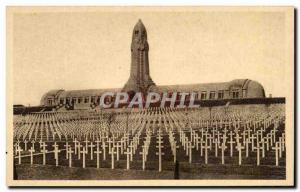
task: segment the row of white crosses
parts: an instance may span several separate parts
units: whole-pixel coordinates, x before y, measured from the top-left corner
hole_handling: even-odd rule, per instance
[[[160,173],[162,170],[162,157],[164,154],[162,151],[162,149],[165,147],[161,145],[163,144],[162,138],[163,140],[161,129],[159,129],[159,131],[157,133],[157,138],[156,136],[157,141],[156,142],[158,145],[156,147],[158,150],[158,152],[156,152],[157,157],[158,155],[159,161],[159,169],[158,169]]]
[[[236,144],[235,148],[239,154],[239,164],[243,163],[242,162],[242,150],[246,148],[246,156],[247,158],[249,153],[248,149],[249,141],[251,144],[251,150],[257,149],[257,165],[261,164],[260,163],[260,150],[262,150],[262,157],[266,156],[265,155],[265,149],[264,142],[259,139],[264,139],[262,135],[263,131],[258,131],[253,134],[248,134],[249,138],[247,139],[245,129],[242,133],[243,137],[243,144],[239,142],[241,138],[238,131],[234,132],[230,131],[228,134],[225,126],[225,134],[221,134],[219,131],[216,133],[217,137],[215,140],[214,131],[212,133],[213,137],[206,131],[204,132],[202,127],[201,131],[202,133],[200,139],[201,155],[202,157],[202,149],[205,148],[205,163],[207,163],[207,149],[211,149],[211,143],[213,142],[215,145],[215,156],[218,157],[218,148],[222,149],[222,162],[224,165],[224,152],[227,148],[226,143],[230,144],[230,155],[232,158],[234,149],[233,145]],[[186,149],[186,154],[189,155],[189,162],[191,162],[191,151],[195,144],[198,151],[199,140],[199,136],[192,130],[190,130],[190,135],[191,139],[189,140],[185,135],[184,131],[181,129],[179,129],[180,141],[182,144],[185,151]],[[284,148],[284,137],[280,137],[277,145],[281,145],[279,150]],[[271,135],[273,139],[273,143],[271,140],[270,146],[274,143],[276,130],[276,125],[275,125]],[[264,127],[270,125],[270,121],[264,121]],[[236,125],[235,128],[240,129],[240,122],[238,123],[233,123]],[[220,135],[222,135],[223,142],[221,143]],[[230,140],[227,142],[227,136],[230,136]],[[269,150],[269,143],[267,143],[267,150]],[[281,156],[281,152],[279,151],[279,155],[277,156]],[[276,162],[278,162],[278,158],[276,156]],[[257,142],[255,147],[255,138]],[[206,145],[202,146],[202,144],[203,143]],[[278,163],[275,164],[278,165]]]
[[[275,150],[278,157],[277,159],[281,157],[285,147],[285,138],[283,134],[277,141],[276,139],[277,125],[265,136],[267,127],[273,123],[278,125],[278,122],[271,118],[264,120],[252,121],[242,124],[241,119],[228,121],[230,123],[219,123],[222,121],[215,121],[213,128],[211,129],[209,121],[206,121],[205,127],[196,131],[189,126],[183,129],[179,129],[180,141],[186,152],[189,157],[189,162],[192,162],[192,152],[194,147],[198,152],[200,144],[201,157],[204,149],[205,153],[205,164],[208,160],[208,151],[215,147],[215,156],[218,157],[218,149],[222,149],[222,163],[224,163],[224,153],[229,143],[230,152],[230,156],[232,156],[235,149],[239,152],[239,164],[243,163],[241,162],[242,149],[246,150],[246,158],[249,154],[249,144],[251,148],[251,151],[256,150],[257,152],[257,164],[260,165],[260,156],[264,157],[265,153],[265,147],[268,151],[271,147]],[[128,136],[124,135],[119,142],[115,140],[122,134],[118,131],[115,131],[117,137],[114,136],[107,138],[108,133],[99,138],[99,134],[96,135],[90,132],[86,133],[82,132],[81,137],[85,137],[85,146],[82,146],[81,143],[75,144],[74,150],[75,154],[79,154],[77,159],[84,158],[90,152],[91,159],[93,159],[93,151],[95,146],[92,141],[96,141],[99,146],[98,155],[100,154],[100,145],[102,142],[102,147],[103,159],[106,159],[106,145],[108,142],[109,154],[113,156],[112,160],[114,161],[114,157],[119,154],[118,149],[123,155],[125,147],[129,153],[131,160],[132,158],[132,154],[135,154],[139,143],[141,132],[140,123],[136,123],[134,127],[130,127],[133,133],[137,133],[131,139]],[[175,160],[176,158],[176,149],[177,147],[174,138],[169,131],[165,132],[169,134],[169,140],[171,144],[171,149]],[[169,116],[173,121],[175,118],[174,125],[176,127],[186,126],[179,120],[177,112],[173,113],[170,112]],[[159,152],[162,148],[162,140],[161,131],[159,131],[157,136],[158,152],[157,154],[160,158],[160,168],[161,166],[161,157],[163,154]],[[41,152],[46,154],[47,150],[43,147]],[[25,139],[25,151],[28,149],[27,142]],[[155,118],[162,116],[154,112]],[[189,131],[190,133],[188,138],[185,133]],[[71,146],[66,146],[66,150],[67,152]],[[234,131],[230,130],[230,126],[234,128]],[[15,150],[22,150],[16,146]],[[92,140],[88,142],[87,137]],[[72,138],[76,138],[74,133]],[[237,129],[243,131],[235,131]],[[144,116],[148,114],[145,112]],[[114,168],[113,163],[112,164],[112,168]]]
[[[146,169],[146,165],[145,165],[147,160],[147,156],[149,152],[149,147],[151,143],[151,137],[152,133],[149,129],[146,133],[146,135],[143,146],[142,147],[142,152],[140,152],[140,155],[142,155],[142,169],[144,170]]]
[[[32,147],[28,150],[30,153],[30,163],[32,166],[33,162],[33,157],[34,155],[38,155],[42,154],[43,158],[43,165],[46,165],[46,154],[49,153],[54,153],[54,157],[56,161],[56,166],[58,166],[58,162],[59,156],[58,154],[62,151],[61,150],[60,151],[56,142],[51,146],[55,148],[54,149],[53,151],[49,151],[46,149],[47,145],[45,142],[41,142],[40,145],[41,150],[39,151],[42,153],[38,153],[34,154],[35,151],[36,153],[34,146],[30,146]],[[21,157],[22,159],[21,152],[23,152],[24,151],[19,144],[17,148],[18,158],[18,164],[21,164]],[[26,157],[28,155],[26,155],[22,157]]]

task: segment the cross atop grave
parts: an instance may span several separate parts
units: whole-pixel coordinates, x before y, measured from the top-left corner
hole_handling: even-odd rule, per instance
[[[66,154],[66,159],[68,159],[68,151],[69,145],[67,141],[65,145],[64,145],[66,153],[65,156]]]
[[[69,163],[69,167],[72,167],[72,153],[74,153],[74,150],[73,152],[71,145],[68,149],[67,147],[67,151],[66,149],[68,155]]]
[[[116,168],[114,166],[114,154],[116,154],[114,146],[111,148],[111,154],[110,152],[111,156],[111,169],[112,169]]]
[[[242,146],[241,143],[238,142],[236,148],[238,150],[239,154],[239,165],[241,165],[242,161],[242,149],[246,148]]]
[[[19,162],[18,162],[20,166],[21,162],[21,152],[23,151],[21,147],[19,145],[17,149],[18,150],[16,150],[18,154],[18,158]]]
[[[90,141],[87,139],[87,136],[85,142],[84,140],[85,144],[85,149],[86,147],[85,151],[88,152],[88,146]]]
[[[110,154],[111,152],[112,144],[115,142],[110,138],[109,138],[107,142],[108,142],[109,152]]]
[[[259,143],[258,142],[256,147],[253,148],[256,150],[257,154],[257,165],[260,165],[260,153],[261,147]]]
[[[133,142],[129,142],[131,143],[127,146],[129,147],[131,152],[130,157],[130,161],[133,161],[133,159],[134,147]]]
[[[274,150],[275,150],[276,165],[277,167],[279,164],[279,156],[278,158],[279,154],[278,156],[280,148],[279,143],[280,142],[276,142],[275,145],[276,146],[271,148]]]
[[[130,157],[132,154],[132,152],[128,146],[127,151],[126,151],[123,153],[127,155],[127,168],[125,169],[129,170],[130,168]]]
[[[101,141],[97,142],[96,140],[97,145],[96,143],[96,151],[93,153],[96,153],[97,163],[97,168],[100,168],[100,160],[99,156],[102,152],[101,150],[100,152],[99,142]]]
[[[88,150],[87,152],[86,147],[83,147],[81,152],[79,152],[83,154],[82,155],[83,164],[82,165],[84,169],[86,166],[86,158],[85,157],[87,153],[88,155]]]
[[[210,148],[212,147],[207,145],[207,141],[204,141],[205,145],[201,147],[203,147],[205,151],[205,164],[209,163],[208,162],[208,149],[212,149]]]
[[[78,142],[76,137],[73,142],[74,142],[74,149],[75,153],[73,154],[77,155]],[[66,147],[66,153],[67,151],[68,146],[64,146]]]
[[[90,147],[90,159],[93,160],[93,156],[94,152],[93,149],[95,146],[91,140],[90,145],[87,146]]]
[[[232,136],[233,134],[231,130],[229,134],[230,136],[230,141],[228,142],[230,145],[230,157],[234,156],[233,155],[233,144],[237,142],[233,141],[233,137]]]
[[[40,151],[43,153],[43,165],[47,164],[46,163],[46,152],[47,154],[48,150],[46,150],[47,145],[43,142],[42,141],[41,148],[42,148],[44,149]]]
[[[258,143],[261,144],[262,156],[263,159],[265,156],[265,144],[264,146],[265,142],[263,137],[262,140]]]
[[[78,160],[82,159],[81,158],[81,147],[86,148],[82,145],[81,144],[79,141],[77,146],[78,148]]]
[[[28,151],[30,152],[30,158],[31,166],[33,163],[33,154],[35,151],[35,150],[32,145],[31,147]]]
[[[189,158],[189,163],[192,163],[192,149],[196,146],[193,146],[191,141],[189,141],[188,144]],[[175,148],[175,150],[176,150],[176,149]]]
[[[58,144],[57,146],[56,141],[54,145],[52,145],[54,148],[54,152],[53,150],[56,162],[56,166],[58,166],[58,162],[59,156],[58,158],[58,153],[62,151],[58,149]]]
[[[19,155],[18,154],[17,150],[19,146],[18,143],[15,143],[14,145],[15,155]]]
[[[226,144],[225,143],[224,141],[219,148],[221,148],[222,153],[221,151],[222,155],[222,164],[224,164],[224,153],[227,148]]]
[[[159,172],[163,171],[162,170],[162,155],[164,155],[164,153],[162,153],[162,148],[164,147],[160,145],[163,143],[162,138],[159,134],[158,137],[158,142],[157,140],[158,146],[155,147],[158,148],[158,152],[156,152],[156,155],[160,156],[159,157]]]
[[[116,149],[116,154],[117,156],[116,160],[119,161],[120,150],[119,150],[121,147],[120,141],[119,143],[118,141],[115,147]]]
[[[35,140],[32,140],[31,143],[34,150],[35,148]]]
[[[218,157],[218,152],[220,141],[217,139],[216,138],[214,142],[215,144],[215,157]]]
[[[26,140],[22,143],[24,143],[24,150],[27,151],[27,145],[28,141]]]
[[[236,139],[237,144],[238,143],[240,143],[240,140],[242,137],[241,138],[237,132],[235,137]]]
[[[103,158],[104,162],[106,159],[106,148],[107,146],[105,141],[103,141],[102,144]]]
[[[146,155],[146,149],[144,145],[142,148],[142,152],[139,153],[142,155],[142,167],[144,171],[145,169]]]

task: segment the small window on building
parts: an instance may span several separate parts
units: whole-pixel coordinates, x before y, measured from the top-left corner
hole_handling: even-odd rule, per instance
[[[194,98],[193,96],[194,100],[197,100],[198,96],[198,93],[196,92],[192,94],[194,94]]]
[[[64,104],[64,98],[60,98],[60,104]]]
[[[68,96],[66,99],[66,104],[70,104],[70,98]]]
[[[235,98],[233,99],[238,98],[239,98],[239,90],[233,90],[232,93],[232,98]]]
[[[213,92],[210,92],[209,99],[215,99],[215,91],[211,91]]]
[[[89,101],[89,97],[85,97],[84,102],[84,103],[88,103]]]
[[[223,99],[224,97],[224,91],[222,90],[220,91],[218,91],[218,99]]]
[[[82,99],[83,101],[82,97],[79,97],[78,100],[78,104],[82,103]]]
[[[48,99],[47,103],[48,103],[49,106],[52,106],[53,102],[53,100],[52,99]]]
[[[74,105],[76,102],[76,98],[74,96],[72,99],[72,104]]]
[[[95,96],[92,96],[91,99],[91,103],[95,103]]]
[[[205,100],[206,98],[207,93],[205,92],[201,92],[201,100]]]

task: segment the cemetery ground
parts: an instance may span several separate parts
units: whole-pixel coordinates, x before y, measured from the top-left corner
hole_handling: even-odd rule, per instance
[[[120,155],[120,159],[114,162],[114,169],[111,168],[111,155],[107,153],[105,162],[101,157],[99,169],[95,167],[97,163],[95,155],[91,161],[90,155],[86,155],[86,168],[81,167],[83,163],[82,156],[80,160],[76,154],[72,161],[72,167],[69,167],[69,161],[66,157],[66,150],[62,150],[66,142],[56,142],[58,146],[62,148],[59,154],[58,165],[56,167],[56,161],[54,157],[53,146],[54,142],[46,142],[47,148],[46,159],[45,165],[42,165],[43,161],[43,157],[42,153],[38,152],[33,157],[33,165],[30,164],[30,157],[28,153],[24,152],[24,156],[20,165],[18,165],[18,157],[15,160],[17,179],[24,180],[103,180],[154,179],[241,179],[285,179],[285,153],[279,161],[279,166],[274,166],[274,152],[266,152],[266,157],[262,159],[259,166],[253,166],[256,162],[256,152],[251,152],[248,158],[243,158],[243,165],[238,165],[238,152],[234,152],[232,157],[230,157],[230,152],[225,152],[224,157],[225,164],[221,164],[220,155],[216,158],[213,149],[208,155],[208,164],[205,164],[204,155],[199,153],[194,152],[192,159],[193,163],[189,163],[189,156],[187,156],[185,150],[180,148],[177,152],[178,172],[176,175],[176,163],[174,163],[170,147],[170,143],[167,142],[167,138],[163,137],[166,143],[165,148],[165,154],[162,161],[162,171],[158,172],[159,163],[155,154],[151,152],[154,148],[150,149],[148,160],[145,164],[146,170],[142,169],[142,157],[138,152],[133,156],[133,160],[130,164],[130,169],[126,170],[126,154]],[[140,146],[136,151],[142,151]],[[151,139],[155,142],[155,136]],[[36,150],[39,150],[37,146]]]
[[[83,168],[81,167],[73,167],[71,168],[64,166],[46,165],[46,166],[35,164],[36,165],[25,164],[20,165],[16,165],[16,170],[19,180],[127,180],[145,179],[174,179],[174,170],[165,170],[162,172],[158,172],[155,170],[134,170],[118,169],[102,168],[98,169],[94,167]],[[183,166],[185,170],[190,170],[189,172],[180,171],[178,179],[286,179],[283,175],[285,171],[285,167],[262,166],[256,169],[250,166],[243,166],[243,167],[228,165],[221,165],[217,166],[213,165],[200,165],[195,169],[191,170],[196,166],[183,163],[179,166]]]
[[[130,113],[120,113],[112,117],[110,113],[105,114],[94,112],[52,112],[31,114],[23,116],[16,116],[14,124],[14,178],[20,180],[106,180],[169,179],[250,179],[281,180],[286,178],[286,149],[284,105],[275,105],[273,106],[252,106],[247,110],[243,107],[234,108],[230,111],[218,108],[212,113],[207,113],[206,109],[191,110],[187,111],[175,109],[154,109],[138,111]]]

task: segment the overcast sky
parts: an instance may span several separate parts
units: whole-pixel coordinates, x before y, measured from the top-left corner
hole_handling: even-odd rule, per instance
[[[13,25],[13,90],[14,104],[38,105],[43,94],[52,89],[62,89],[66,90],[100,88],[116,88],[123,87],[129,77],[130,67],[130,47],[133,28],[139,18],[143,21],[148,33],[150,73],[152,78],[157,85],[222,82],[240,78],[246,78],[258,81],[264,86],[267,95],[280,96],[285,96],[284,92],[287,47],[286,42],[285,17],[284,13],[272,12],[242,11],[238,12],[228,11],[198,11],[194,12],[172,11],[137,11],[131,12],[122,10],[110,12],[97,11],[89,12],[39,12],[15,14]]]

